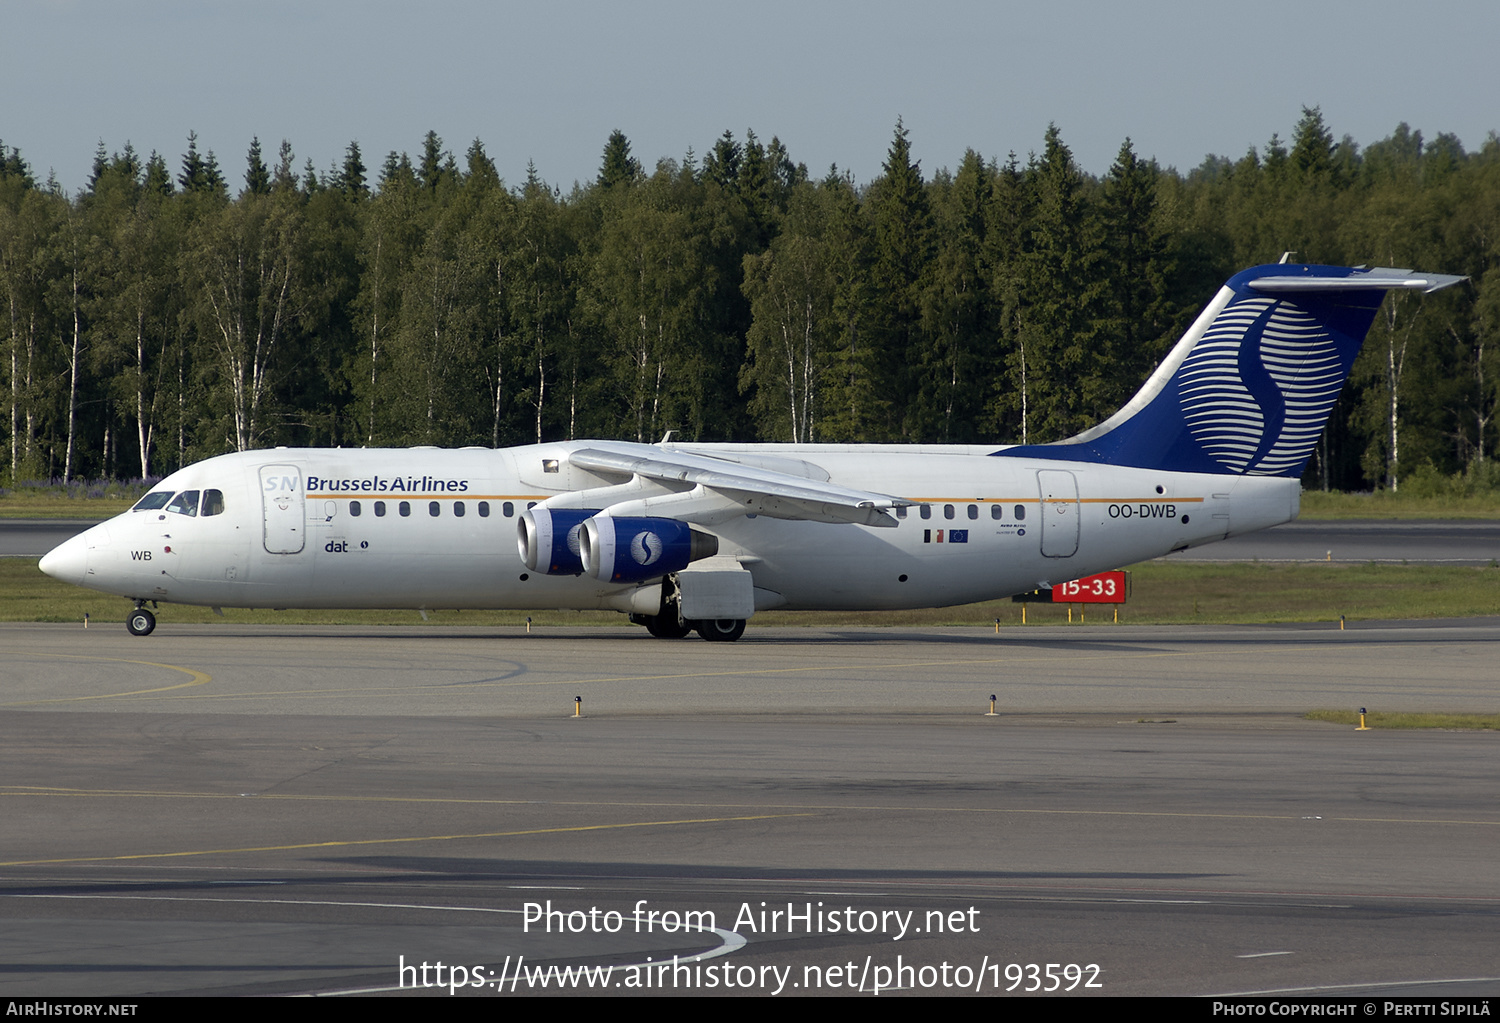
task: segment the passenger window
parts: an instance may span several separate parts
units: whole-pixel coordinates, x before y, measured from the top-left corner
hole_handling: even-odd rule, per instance
[[[164,508],[173,496],[173,491],[163,491],[148,494],[139,501],[132,509],[133,511],[150,510],[156,510]]]
[[[908,510],[906,506],[900,506],[895,509],[897,519],[907,519]]]
[[[514,507],[512,502],[507,501],[502,504],[502,512],[505,517],[512,517],[514,513]]]
[[[440,503],[436,501],[431,501],[429,504],[429,514],[433,517],[438,517],[440,514]]]
[[[968,519],[974,520],[978,519],[979,515],[978,506],[972,504],[967,507]]]
[[[463,517],[466,513],[464,501],[455,501],[453,507],[453,514],[457,517]]]
[[[216,489],[204,490],[201,512],[202,516],[212,516],[221,514],[226,510],[222,492]]]
[[[932,515],[931,505],[923,504],[918,507],[920,507],[920,517],[925,520],[930,519]]]
[[[197,515],[200,492],[194,490],[183,492],[177,495],[167,507],[167,511],[192,517]]]
[[[946,504],[944,507],[944,518],[950,520],[955,518],[955,507],[951,504]]]
[[[480,501],[478,504],[478,514],[482,517],[489,517],[490,513],[490,507],[488,501]]]
[[[1014,507],[1015,517],[1018,521],[1023,521],[1025,518],[1025,509],[1024,505],[1018,504]]]
[[[997,504],[993,504],[991,507],[991,516],[993,520],[1001,520],[1003,517],[1003,509],[1001,505]]]
[[[376,501],[374,504],[374,512],[377,517],[384,517],[386,513],[386,506],[384,501]]]
[[[357,501],[350,501],[350,515],[353,517],[357,517],[361,515],[361,502]]]
[[[400,501],[398,507],[398,511],[401,517],[409,517],[411,513],[411,507],[409,502],[405,501]]]

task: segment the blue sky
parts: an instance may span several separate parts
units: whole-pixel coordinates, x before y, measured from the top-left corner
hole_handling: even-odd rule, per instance
[[[504,3],[323,0],[236,2],[9,0],[0,11],[0,139],[71,191],[85,182],[96,144],[161,151],[176,172],[191,128],[239,188],[250,138],[258,135],[269,160],[283,138],[321,170],[338,161],[351,138],[358,141],[372,170],[392,148],[417,153],[429,128],[459,155],[479,137],[508,182],[519,184],[531,159],[543,178],[564,187],[595,176],[609,131],[623,129],[642,163],[706,150],[725,129],[779,138],[817,176],[835,162],[864,182],[878,174],[899,116],[925,172],[957,165],[967,147],[993,158],[1038,149],[1048,122],[1056,122],[1083,169],[1103,174],[1127,135],[1141,154],[1186,171],[1212,152],[1236,157],[1295,126],[1303,105],[1320,106],[1331,129],[1366,146],[1405,121],[1428,137],[1451,131],[1473,150],[1500,124],[1500,4],[1470,0],[1433,4],[1260,0],[1252,4],[1136,0],[1132,3],[804,2],[593,2]]]

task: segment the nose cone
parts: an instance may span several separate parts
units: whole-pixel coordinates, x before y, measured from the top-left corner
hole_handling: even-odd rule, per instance
[[[41,559],[39,566],[44,573],[60,581],[75,585],[83,585],[87,569],[89,543],[85,533],[71,538],[52,550]]]

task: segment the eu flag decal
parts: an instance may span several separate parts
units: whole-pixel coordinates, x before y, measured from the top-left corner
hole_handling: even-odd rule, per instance
[[[968,543],[968,529],[952,529],[948,531],[948,542],[956,544],[961,543]]]

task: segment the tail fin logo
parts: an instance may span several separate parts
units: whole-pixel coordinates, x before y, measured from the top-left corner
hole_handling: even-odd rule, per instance
[[[1436,292],[1465,278],[1390,268],[1355,268],[1308,265],[1272,264],[1243,270],[1224,285],[1134,397],[1106,421],[1061,442],[1003,447],[995,455],[1105,464],[1181,472],[1290,477],[1299,476],[1313,452],[1385,294],[1390,290]]]
[[[1296,471],[1311,454],[1340,391],[1345,374],[1336,341],[1322,322],[1289,300],[1257,295],[1234,301],[1221,312],[1184,361],[1177,377],[1179,404],[1187,427],[1204,451],[1232,474],[1281,475]]]

